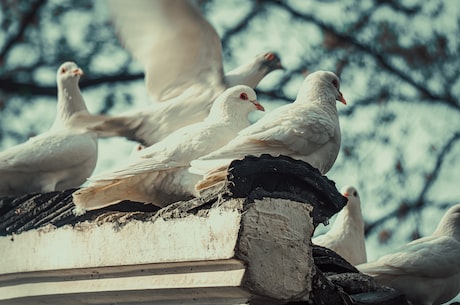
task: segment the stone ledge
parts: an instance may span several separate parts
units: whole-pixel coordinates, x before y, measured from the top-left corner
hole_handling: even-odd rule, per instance
[[[344,206],[346,199],[339,194],[333,182],[305,163],[282,156],[276,158],[265,155],[259,158],[249,157],[231,164],[227,184],[204,198],[175,203],[162,209],[133,202],[126,202],[79,216],[72,215],[71,191],[27,195],[19,198],[0,198],[0,254],[5,261],[0,267],[0,304],[140,304],[334,304],[370,304],[374,305],[407,304],[403,296],[392,290],[380,287],[332,251],[311,245],[311,237],[317,224],[326,221]]]

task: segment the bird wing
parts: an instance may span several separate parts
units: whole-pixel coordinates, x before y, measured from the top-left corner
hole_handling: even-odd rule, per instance
[[[398,252],[386,255],[374,262],[359,265],[358,269],[364,273],[375,274],[398,275],[411,275],[429,277],[448,277],[460,272],[460,243],[451,237],[443,236],[438,237],[428,237],[421,240],[410,243],[403,248]]]
[[[205,90],[199,94],[190,96],[185,94],[186,99],[182,100],[171,101],[166,103],[158,103],[144,109],[136,109],[117,116],[93,115],[85,113],[78,113],[73,116],[70,125],[75,129],[89,130],[96,133],[101,137],[123,136],[130,140],[136,141],[146,146],[152,145],[163,139],[180,128],[201,121],[207,116],[215,94],[212,90]]]
[[[121,0],[109,0],[109,6],[112,13],[114,25],[120,36],[122,41],[134,56],[138,60],[144,65],[147,89],[156,101],[164,101],[178,96],[188,89],[197,85],[204,87],[223,84],[222,51],[220,39],[214,28],[203,17],[197,8],[188,1],[180,0],[158,0],[154,1],[146,0],[127,1]]]
[[[313,152],[323,145],[334,135],[335,129],[334,123],[328,119],[325,112],[314,106],[310,106],[290,104],[279,107],[254,124],[242,130],[236,138],[220,149],[199,159],[240,158],[246,155],[258,155],[263,153],[291,155],[299,153],[303,155],[307,155]]]
[[[219,122],[215,123],[200,122],[187,126],[176,131],[161,141],[140,151],[137,159],[127,166],[114,172],[101,175],[91,178],[92,181],[99,180],[105,180],[120,179],[140,174],[163,170],[168,170],[180,167],[189,166],[191,161],[196,158],[211,151],[215,148],[224,145],[232,133],[226,125]]]
[[[28,141],[0,153],[0,171],[17,171],[24,172],[60,170],[77,166],[88,160],[89,158],[93,157],[97,148],[97,142],[94,135],[86,134],[70,134],[64,131],[57,132],[47,132],[38,136],[29,139]],[[90,137],[93,137],[94,141],[88,141]]]

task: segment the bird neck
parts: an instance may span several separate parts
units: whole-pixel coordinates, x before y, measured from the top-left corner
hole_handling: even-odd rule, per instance
[[[232,87],[236,85],[240,85],[244,84],[254,89],[264,77],[267,73],[267,70],[263,68],[258,68],[253,66],[253,64],[248,64],[236,68],[225,75],[225,82],[228,87]]]
[[[350,232],[364,232],[364,220],[362,219],[360,206],[351,204],[346,206],[339,212],[335,221],[332,227],[331,226],[331,231],[335,233],[342,234]]]
[[[314,84],[299,92],[296,102],[303,103],[307,102],[308,103],[312,102],[314,103],[321,104],[323,109],[329,112],[337,113],[336,98],[326,86],[322,86],[318,84],[316,85]]]
[[[74,114],[81,111],[88,112],[87,108],[85,104],[84,100],[77,83],[69,83],[65,84],[61,83],[58,83],[58,93],[57,114],[52,128],[60,127],[66,125],[66,124],[72,116]]]
[[[221,104],[213,105],[210,111],[209,115],[206,119],[206,121],[211,122],[216,122],[224,124],[227,124],[233,128],[240,130],[249,126],[250,124],[248,117],[249,111],[245,112],[238,108],[243,106],[233,107],[236,105],[231,105],[228,103],[223,103]]]
[[[458,222],[457,224],[455,220],[444,220],[446,221],[441,221],[441,222],[433,233],[432,236],[449,236],[460,242],[460,228]]]

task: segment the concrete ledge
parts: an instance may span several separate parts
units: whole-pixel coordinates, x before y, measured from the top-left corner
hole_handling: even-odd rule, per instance
[[[249,157],[233,162],[224,187],[205,197],[172,204],[160,210],[140,203],[124,202],[110,208],[98,210],[76,217],[72,212],[71,190],[41,194],[32,194],[17,198],[0,198],[0,257],[0,304],[18,305],[39,304],[59,305],[104,304],[252,304],[347,304],[349,299],[358,292],[344,292],[346,285],[333,283],[324,272],[350,272],[357,275],[355,282],[361,282],[361,275],[340,257],[311,246],[311,236],[317,224],[325,221],[347,203],[336,189],[334,183],[306,163],[286,157],[261,156],[260,158]],[[360,300],[356,305],[374,304]]]
[[[133,219],[125,214],[109,214],[93,222],[78,223],[57,228],[50,226],[10,236],[0,237],[0,255],[4,258],[0,270],[0,304],[95,304],[143,304],[129,299],[135,292],[142,292],[146,304],[162,303],[183,304],[185,299],[216,304],[216,298],[223,304],[242,304],[251,299],[266,298],[289,300],[307,296],[311,290],[311,275],[313,263],[309,240],[314,228],[310,215],[312,207],[306,204],[283,199],[266,198],[249,203],[241,198],[215,202],[211,207],[197,201],[169,206],[150,218],[139,220]],[[114,295],[124,295],[121,299],[110,299]]]
[[[267,198],[263,200],[257,200],[253,203],[248,205],[242,219],[240,235],[236,256],[247,263],[247,270],[243,284],[255,294],[281,300],[301,299],[302,295],[308,297],[312,289],[312,278],[315,271],[310,241],[314,228],[310,214],[312,206],[282,199]]]
[[[87,295],[101,296],[117,292],[142,291],[150,291],[149,301],[156,301],[165,300],[166,295],[174,295],[180,291],[189,293],[195,289],[194,293],[199,294],[203,297],[209,297],[208,292],[212,294],[221,289],[228,291],[228,288],[233,288],[231,296],[239,299],[248,298],[249,294],[242,289],[237,289],[240,285],[245,270],[243,264],[236,260],[222,260],[218,261],[187,262],[110,267],[32,272],[20,274],[0,276],[0,304],[23,304],[28,300],[37,300],[37,297],[53,297],[61,302],[76,302],[80,299],[85,299]],[[198,288],[210,288],[200,292]],[[55,304],[47,302],[43,304]]]
[[[130,220],[125,223],[112,223],[108,222],[101,224],[86,222],[60,228],[48,227],[29,231],[13,236],[0,237],[0,256],[2,260],[0,267],[0,274],[37,271],[97,267],[169,262],[227,259],[234,257],[234,246],[237,240],[241,215],[234,207],[228,208],[224,205],[209,211],[206,217],[190,214],[180,218],[170,219],[157,217],[149,221]]]

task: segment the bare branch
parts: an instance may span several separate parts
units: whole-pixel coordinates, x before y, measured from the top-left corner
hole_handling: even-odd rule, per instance
[[[426,98],[435,101],[440,101],[460,111],[460,105],[454,97],[449,93],[442,95],[438,95],[435,93],[428,90],[424,84],[419,83],[403,71],[390,63],[385,56],[370,46],[362,43],[353,36],[349,34],[339,32],[334,27],[319,20],[314,16],[297,11],[285,3],[274,0],[268,0],[265,2],[269,2],[289,12],[293,17],[316,24],[318,27],[335,35],[342,43],[350,45],[370,55],[384,68],[389,72],[395,75],[414,87]]]
[[[456,132],[447,142],[440,152],[437,157],[436,163],[431,173],[427,175],[428,178],[421,191],[417,198],[412,203],[404,202],[404,213],[401,213],[400,205],[392,212],[388,213],[382,217],[378,219],[372,223],[367,225],[365,229],[365,235],[367,236],[375,229],[387,221],[394,218],[399,217],[404,217],[410,213],[419,210],[423,207],[427,205],[426,195],[429,190],[433,185],[438,177],[442,164],[445,159],[445,157],[450,151],[455,143],[460,140],[460,132]]]
[[[41,96],[56,96],[57,92],[56,86],[41,86],[34,83],[24,83],[15,81],[8,78],[2,79],[0,77],[0,91],[11,94],[25,94]],[[144,73],[139,73],[137,74],[121,74],[90,79],[82,79],[80,82],[80,88],[89,88],[97,86],[101,84],[132,81],[136,81],[144,78]]]
[[[247,27],[249,23],[259,12],[259,10],[254,7],[253,7],[247,15],[240,22],[230,29],[225,32],[222,37],[221,40],[223,47],[223,49],[228,49],[224,47],[228,44],[228,40],[233,36],[241,32]]]
[[[19,29],[17,33],[7,41],[3,48],[3,49],[0,53],[0,62],[2,62],[9,50],[13,47],[15,43],[19,42],[21,40],[26,29],[34,20],[40,8],[45,4],[46,0],[38,0],[32,4],[30,10],[24,14],[22,19],[20,23]]]

